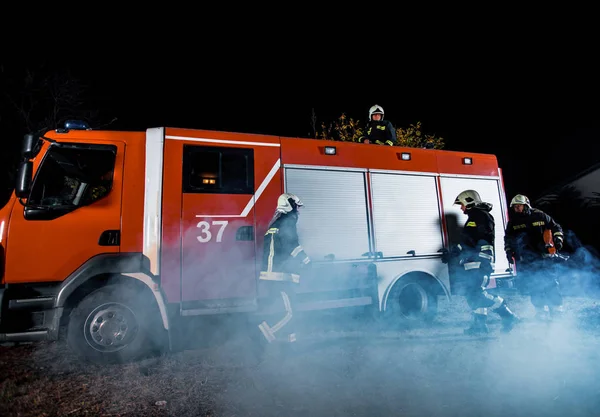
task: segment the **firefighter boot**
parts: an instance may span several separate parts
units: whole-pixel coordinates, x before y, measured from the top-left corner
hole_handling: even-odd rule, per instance
[[[483,314],[478,314],[473,314],[474,319],[472,325],[468,328],[464,330],[464,334],[469,335],[481,335],[489,333],[489,329],[486,323],[487,319],[487,315]]]
[[[507,301],[502,301],[502,304],[496,309],[493,311],[501,317],[502,321],[502,331],[506,333],[510,332],[516,324],[520,323],[520,318],[515,314],[511,311],[506,302]]]

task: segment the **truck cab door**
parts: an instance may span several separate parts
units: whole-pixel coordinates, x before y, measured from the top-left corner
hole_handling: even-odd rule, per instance
[[[120,252],[122,178],[125,147],[124,143],[104,144],[83,143],[51,144],[46,153],[39,155],[42,159],[32,184],[30,196],[23,205],[18,202],[14,203],[9,225],[6,253],[6,283],[62,281],[92,257],[101,253]]]

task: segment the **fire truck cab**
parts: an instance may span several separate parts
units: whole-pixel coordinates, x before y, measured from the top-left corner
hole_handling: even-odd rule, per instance
[[[253,134],[159,127],[140,132],[91,130],[81,123],[71,122],[64,127],[39,136],[25,135],[16,188],[9,201],[0,211],[0,342],[58,340],[64,328],[69,346],[81,357],[98,363],[132,360],[154,347],[166,348],[173,328],[184,317],[256,312],[259,298],[257,279],[261,267],[263,238],[281,192],[293,192],[305,202],[298,224],[300,241],[313,260],[314,268],[298,285],[300,310],[312,310],[369,306],[388,320],[430,320],[436,315],[438,296],[453,296],[452,279],[438,252],[453,242],[466,218],[453,201],[465,189],[476,189],[485,201],[492,203],[496,226],[496,254],[503,254],[503,236],[507,215],[501,171],[494,155],[427,149],[394,147]],[[511,280],[505,256],[497,256],[490,289]]]

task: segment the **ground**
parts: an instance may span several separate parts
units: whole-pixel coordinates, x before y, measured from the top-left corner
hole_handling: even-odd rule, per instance
[[[202,341],[180,352],[125,365],[98,366],[82,363],[73,358],[63,342],[0,347],[0,415],[5,416],[261,416],[345,416],[487,416],[600,416],[600,377],[597,372],[600,361],[600,307],[594,298],[572,297],[566,298],[567,316],[562,322],[546,323],[534,321],[532,308],[524,297],[509,297],[511,305],[524,319],[524,323],[509,334],[501,334],[499,318],[490,315],[491,336],[483,338],[463,337],[462,330],[470,320],[465,302],[459,297],[452,304],[440,299],[440,317],[430,326],[402,326],[395,329],[372,327],[367,323],[358,323],[345,314],[330,316],[313,315],[305,317],[305,338],[295,353],[285,359],[277,355],[268,356],[261,363],[248,348],[248,339],[225,327],[216,332],[222,337],[207,337],[215,332],[215,324],[210,329],[196,328],[193,333]]]

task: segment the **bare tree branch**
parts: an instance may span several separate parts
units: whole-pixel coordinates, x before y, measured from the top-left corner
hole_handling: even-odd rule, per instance
[[[19,80],[18,75],[10,82],[14,87],[6,92],[6,97],[21,120],[24,128],[28,131],[36,131],[44,129],[54,129],[63,125],[67,119],[77,119],[84,120],[91,124],[99,123],[99,112],[95,110],[89,110],[86,105],[85,94],[89,87],[73,76],[69,70],[52,70],[42,64],[38,67],[25,69]]]

